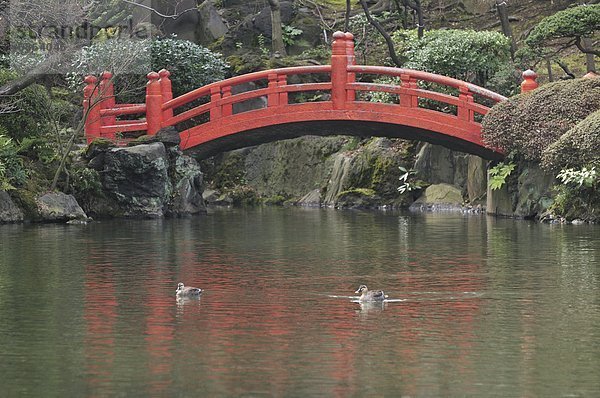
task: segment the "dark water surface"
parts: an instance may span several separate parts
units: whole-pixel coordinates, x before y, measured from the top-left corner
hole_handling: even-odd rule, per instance
[[[49,225],[0,225],[0,396],[7,397],[189,397],[465,397],[600,397],[600,226],[556,226],[456,214],[414,214],[277,208],[246,210],[221,210],[193,219],[101,222],[83,226]],[[394,301],[381,305],[362,306],[349,298],[361,283],[384,290]],[[179,281],[207,289],[201,300],[176,301],[174,292]]]

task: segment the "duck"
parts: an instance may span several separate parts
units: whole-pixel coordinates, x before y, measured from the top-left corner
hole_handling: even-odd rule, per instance
[[[381,290],[377,291],[369,291],[366,285],[360,285],[354,294],[362,294],[358,299],[359,302],[363,302],[382,301],[389,297]]]
[[[183,283],[179,282],[177,287],[176,294],[177,297],[196,297],[201,295],[203,291],[202,289],[195,287],[185,287]]]

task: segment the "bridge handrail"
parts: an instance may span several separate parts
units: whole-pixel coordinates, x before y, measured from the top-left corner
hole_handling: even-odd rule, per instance
[[[196,89],[168,101],[163,104],[163,110],[173,109],[184,105],[204,96],[210,95],[212,90],[218,88],[235,86],[259,80],[269,79],[269,75],[275,74],[278,75],[295,75],[317,73],[327,73],[331,72],[331,65],[309,65],[311,66],[288,67],[254,72],[229,78],[224,80],[212,83]]]
[[[458,89],[462,87],[468,88],[470,92],[495,101],[500,102],[506,100],[507,98],[499,94],[474,84],[449,77],[435,74],[427,72],[409,69],[393,67],[362,65],[348,65],[348,72],[363,74],[384,75],[398,77],[405,75],[421,80],[448,86]]]

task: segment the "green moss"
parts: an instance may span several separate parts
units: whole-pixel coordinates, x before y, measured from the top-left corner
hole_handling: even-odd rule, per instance
[[[229,153],[224,158],[222,163],[218,167],[214,176],[213,185],[216,189],[225,190],[232,189],[239,186],[244,185],[245,181],[244,177],[245,173],[245,160],[239,153]]]
[[[239,186],[229,192],[229,195],[232,200],[232,204],[235,206],[252,206],[260,204],[260,199],[256,192],[252,188],[245,186]]]
[[[376,194],[375,190],[366,188],[354,188],[352,189],[346,190],[342,192],[341,191],[337,198],[340,198],[352,195],[356,195],[368,197],[374,197]]]
[[[281,205],[286,204],[284,203],[289,199],[281,195],[274,195],[263,200],[263,203],[267,205]]]
[[[373,170],[371,180],[371,188],[375,189],[383,184],[388,178],[389,173],[390,169],[393,164],[392,160],[390,158],[382,157],[375,157],[373,164]]]

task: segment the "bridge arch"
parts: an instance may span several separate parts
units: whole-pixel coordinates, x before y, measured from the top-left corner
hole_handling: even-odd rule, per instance
[[[494,103],[505,100],[503,96],[470,83],[447,77],[420,71],[391,67],[355,65],[353,36],[349,33],[335,32],[330,65],[304,66],[261,71],[235,77],[207,85],[173,99],[169,71],[149,72],[145,104],[115,104],[110,73],[105,72],[99,80],[92,76],[86,77],[86,88],[84,94],[84,106],[87,113],[86,135],[89,142],[97,137],[116,139],[118,133],[141,131],[151,135],[168,126],[178,126],[180,133],[182,149],[194,152],[204,158],[223,151],[306,135],[336,135],[381,136],[426,141],[489,159],[499,159],[503,157],[502,149],[487,147],[482,140],[480,120]],[[396,98],[394,103],[371,102],[364,99],[365,92],[386,93]],[[236,112],[237,104],[263,98],[265,105],[242,112]],[[298,77],[304,75],[327,76],[319,83],[297,83]],[[308,93],[320,93],[320,101],[294,101],[293,97],[301,92],[306,100]],[[146,119],[132,120],[119,120],[122,115],[144,114]],[[425,101],[441,104],[443,111],[423,107]],[[390,78],[390,83],[375,83],[373,78],[383,76]],[[237,93],[238,88],[250,84],[259,88]]]

